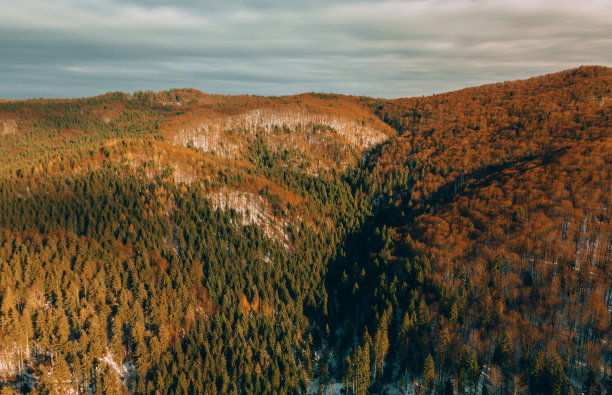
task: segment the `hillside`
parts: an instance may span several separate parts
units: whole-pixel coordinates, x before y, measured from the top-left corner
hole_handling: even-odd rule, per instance
[[[343,385],[349,392],[421,391],[567,393],[612,391],[611,315],[612,311],[612,69],[592,66],[524,80],[492,84],[434,96],[391,100],[314,93],[283,97],[208,95],[188,88],[163,92],[112,93],[88,99],[0,101],[0,385],[20,392],[249,393],[320,392]]]
[[[341,305],[360,300],[353,310],[339,309],[338,321],[349,319],[351,327],[358,322],[372,334],[382,326],[399,347],[389,350],[398,365],[419,376],[429,354],[433,356],[440,386],[449,377],[457,388],[470,388],[480,384],[479,374],[470,375],[468,357],[473,351],[480,367],[486,366],[491,385],[506,391],[563,392],[568,384],[577,390],[597,391],[596,377],[610,377],[611,236],[612,138],[611,104],[612,76],[611,69],[589,67],[516,82],[495,84],[425,98],[403,99],[378,104],[377,113],[398,130],[399,137],[379,147],[366,165],[367,177],[378,192],[377,213],[370,224],[353,236],[345,250],[354,252],[339,264],[333,282],[343,282]]]

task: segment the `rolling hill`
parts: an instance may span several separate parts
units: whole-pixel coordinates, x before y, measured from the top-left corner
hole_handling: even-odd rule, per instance
[[[280,97],[209,95],[189,88],[160,92],[113,93],[82,99],[0,101],[0,385],[3,391],[133,393],[320,393],[341,387],[352,393],[419,392],[603,393],[612,391],[611,313],[612,309],[612,68],[589,66],[525,80],[497,83],[433,96],[392,100],[313,93]]]

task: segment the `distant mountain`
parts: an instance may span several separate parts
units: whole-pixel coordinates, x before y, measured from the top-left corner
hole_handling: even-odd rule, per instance
[[[611,315],[612,311],[612,69],[593,65],[526,80],[492,84],[433,96],[392,100],[313,93],[283,97],[209,95],[189,88],[162,92],[112,93],[85,99],[0,101],[0,388],[19,392],[182,393],[239,393],[328,392],[342,387],[350,393],[457,392],[612,393]]]

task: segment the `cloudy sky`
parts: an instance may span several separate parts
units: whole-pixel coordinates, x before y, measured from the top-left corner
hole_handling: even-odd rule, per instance
[[[296,0],[275,1],[217,0],[0,0],[0,97],[9,98],[90,96],[110,91],[162,90],[189,86],[210,93],[278,95],[317,91],[387,97],[426,95],[491,82],[523,78],[587,64],[612,65],[612,0],[406,0],[402,1]]]

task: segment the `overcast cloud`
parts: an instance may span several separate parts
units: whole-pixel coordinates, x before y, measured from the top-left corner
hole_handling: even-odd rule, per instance
[[[589,64],[612,66],[612,0],[514,0],[298,1],[290,1],[102,0],[0,0],[0,97],[9,98],[90,96],[110,91],[163,90],[172,88],[191,87],[210,93],[278,95],[318,91],[386,97],[426,95],[485,83],[522,78]]]

